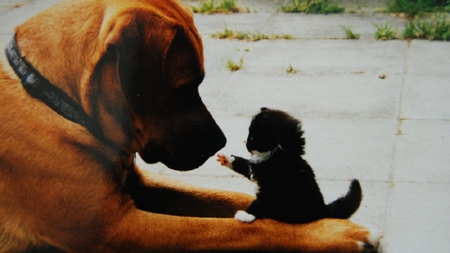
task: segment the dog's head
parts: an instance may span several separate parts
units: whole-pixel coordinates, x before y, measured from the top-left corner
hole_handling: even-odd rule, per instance
[[[182,7],[175,2],[167,1],[152,1],[152,10],[137,10],[132,8],[123,12],[116,18],[111,30],[105,38],[106,50],[104,57],[115,64],[118,83],[133,114],[132,137],[138,144],[137,148],[142,158],[148,163],[162,162],[171,168],[178,170],[189,170],[198,167],[218,150],[225,145],[226,140],[222,132],[201,100],[198,88],[204,77],[203,54],[203,47],[201,39],[194,25],[192,15]]]
[[[259,113],[253,117],[249,129],[249,134],[246,143],[248,151],[252,153],[265,153],[280,149],[288,152],[292,152],[300,155],[304,155],[304,147],[305,141],[303,137],[303,132],[301,128],[301,122],[285,112],[278,110],[269,109],[263,107]]]
[[[124,0],[96,1],[87,0],[63,2],[31,19],[16,29],[19,46],[31,63],[46,77],[80,103],[89,117],[97,122],[104,137],[127,153],[138,152],[147,163],[162,162],[174,169],[181,170],[193,169],[199,166],[209,157],[225,145],[226,139],[200,98],[198,88],[204,77],[203,48],[201,39],[194,25],[192,13],[175,0]]]

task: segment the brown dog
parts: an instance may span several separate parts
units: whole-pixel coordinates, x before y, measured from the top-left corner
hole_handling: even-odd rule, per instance
[[[85,0],[63,2],[32,18],[16,29],[15,41],[8,45],[7,52],[9,62],[0,62],[0,193],[0,252],[15,252],[52,246],[68,252],[87,252],[236,251],[240,250],[326,252],[360,252],[377,246],[377,240],[370,240],[370,231],[346,220],[327,219],[308,224],[292,225],[262,219],[250,224],[244,224],[230,217],[239,209],[244,209],[252,201],[251,197],[243,194],[199,188],[140,171],[133,163],[133,153],[138,152],[147,163],[162,162],[176,170],[192,170],[225,145],[225,138],[201,100],[197,89],[204,76],[202,43],[193,23],[192,15],[175,0]]]

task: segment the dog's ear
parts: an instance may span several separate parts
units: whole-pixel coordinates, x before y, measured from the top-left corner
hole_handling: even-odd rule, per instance
[[[91,59],[85,67],[80,86],[80,102],[87,115],[97,122],[99,130],[104,137],[120,145],[127,143],[130,137],[128,134],[131,127],[130,113],[135,113],[141,115],[148,113],[157,100],[162,81],[162,70],[165,56],[176,33],[175,25],[164,22],[153,15],[143,15],[149,13],[136,13],[123,11],[124,12],[107,15],[99,29],[99,34],[91,35],[97,39],[91,43],[92,51]]]
[[[98,85],[105,85],[105,77],[107,85],[117,84],[116,87],[120,87],[127,102],[134,111],[138,113],[144,113],[148,111],[151,106],[152,96],[156,94],[155,89],[158,89],[165,80],[167,73],[164,73],[165,66],[169,50],[178,32],[179,28],[175,22],[170,22],[154,15],[147,13],[134,13],[123,13],[115,17],[111,17],[102,24],[98,38],[96,53],[93,58],[94,66],[90,77],[88,83],[97,82],[103,82]],[[85,87],[86,93],[91,92],[99,88],[94,85],[88,84],[89,87]]]
[[[119,84],[127,101],[133,109],[138,109],[141,105],[141,97],[145,97],[144,93],[144,89],[139,87],[142,83],[137,83],[139,68],[141,61],[139,53],[141,45],[140,34],[137,23],[131,19],[126,17],[122,17],[118,19],[105,39],[104,43],[106,50],[104,58],[110,57],[109,58],[115,66],[116,74],[116,80]]]
[[[177,26],[169,22],[165,22],[154,15],[130,15],[121,16],[115,23],[105,40],[105,44],[107,49],[107,54],[112,53],[116,55],[116,64],[118,80],[122,89],[124,96],[135,112],[144,113],[151,107],[152,91],[155,87],[159,87],[164,80],[164,65],[167,60],[167,56],[170,46],[176,35],[178,30]]]

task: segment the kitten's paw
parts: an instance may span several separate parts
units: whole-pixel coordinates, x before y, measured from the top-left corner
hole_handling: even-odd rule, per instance
[[[229,168],[232,169],[233,167],[232,163],[235,161],[234,157],[232,157],[222,154],[218,154],[217,156],[217,160],[221,165]]]
[[[253,222],[256,218],[255,216],[246,212],[247,211],[239,210],[241,211],[237,211],[234,218],[242,222],[249,223]]]

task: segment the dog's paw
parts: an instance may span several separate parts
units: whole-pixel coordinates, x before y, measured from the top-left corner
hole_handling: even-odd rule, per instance
[[[325,218],[309,223],[301,224],[301,231],[308,242],[315,242],[322,241],[321,247],[315,250],[318,252],[350,252],[354,253],[371,252],[373,253],[378,252],[378,248],[380,244],[381,234],[346,219],[335,219]],[[320,245],[309,245],[314,247]]]
[[[221,165],[229,168],[232,169],[233,167],[232,163],[235,161],[234,157],[232,157],[222,154],[218,154],[217,156],[217,160]]]
[[[370,232],[369,233],[367,236],[367,242],[359,242],[359,245],[361,252],[367,253],[372,252],[379,252],[378,249],[380,242],[380,241],[383,236],[380,232],[373,229],[369,229]]]
[[[242,222],[249,223],[253,222],[256,218],[255,216],[246,212],[247,211],[239,210],[241,211],[237,211],[234,218]]]

